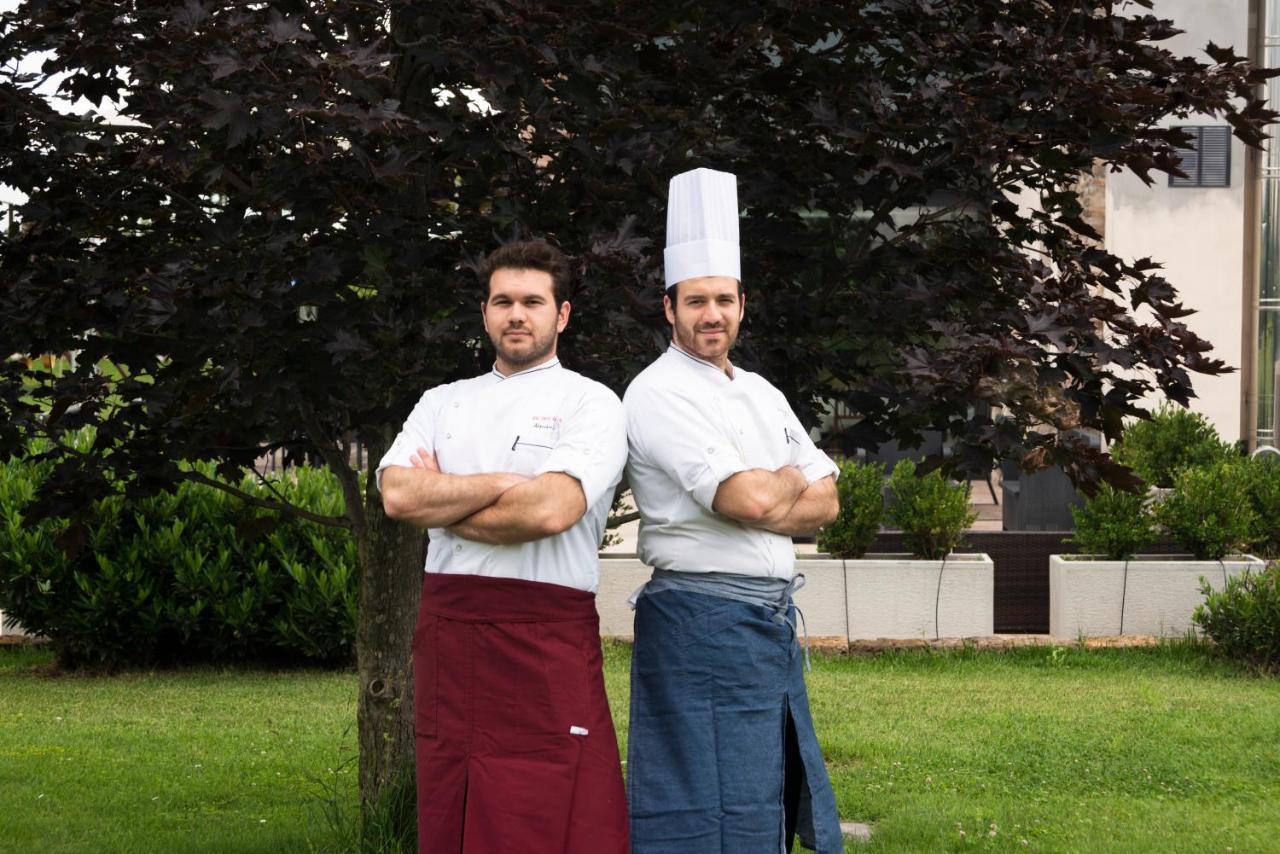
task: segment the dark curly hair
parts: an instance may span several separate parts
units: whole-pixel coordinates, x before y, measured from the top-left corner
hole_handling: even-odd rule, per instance
[[[543,240],[507,242],[490,253],[477,269],[477,274],[484,298],[488,298],[491,275],[498,269],[532,269],[548,273],[552,277],[554,302],[557,308],[568,298],[572,277],[569,259],[560,249]]]

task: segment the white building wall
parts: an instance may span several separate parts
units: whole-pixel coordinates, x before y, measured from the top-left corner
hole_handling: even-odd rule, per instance
[[[1215,377],[1192,374],[1195,393],[1191,408],[1208,416],[1225,441],[1239,440],[1243,394],[1241,369],[1246,292],[1243,263],[1246,236],[1245,185],[1245,146],[1233,137],[1229,188],[1169,188],[1164,174],[1154,173],[1156,184],[1149,187],[1131,173],[1108,173],[1106,196],[1106,248],[1128,262],[1148,256],[1163,264],[1163,274],[1178,291],[1184,305],[1198,311],[1183,322],[1214,345],[1213,356],[1236,368],[1236,373]],[[1184,33],[1161,43],[1168,51],[1208,61],[1203,49],[1208,42],[1233,47],[1238,54],[1248,56],[1249,0],[1156,0],[1154,14],[1172,19]],[[1199,115],[1167,122],[1178,125],[1223,124],[1223,120]]]

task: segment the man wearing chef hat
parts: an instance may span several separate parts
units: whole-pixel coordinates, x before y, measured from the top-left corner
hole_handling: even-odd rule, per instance
[[[569,264],[563,253],[542,241],[507,244],[493,252],[480,268],[483,323],[497,354],[491,372],[427,390],[376,470],[387,515],[428,529],[430,538],[420,612],[413,643],[415,725],[420,853],[624,854],[628,850],[626,808],[616,738],[604,690],[595,593],[598,583],[598,548],[626,454],[625,416],[619,399],[605,387],[563,367],[556,356],[557,337],[569,320]]]
[[[781,393],[762,377],[732,364],[729,356],[746,309],[739,257],[736,180],[733,174],[698,168],[671,179],[668,203],[664,309],[673,334],[669,348],[631,383],[624,396],[629,448],[628,476],[641,518],[637,551],[655,571],[636,599],[628,764],[628,797],[633,851],[637,854],[735,854],[789,851],[794,838],[822,854],[844,850],[834,798],[811,720],[792,594],[804,580],[796,571],[791,535],[812,532],[837,516],[836,465],[816,447]]]

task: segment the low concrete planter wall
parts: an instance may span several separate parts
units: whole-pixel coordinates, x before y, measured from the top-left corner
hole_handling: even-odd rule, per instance
[[[1232,555],[1221,561],[1201,561],[1185,555],[1140,555],[1127,562],[1123,561],[1099,560],[1090,555],[1050,555],[1050,634],[1056,637],[1069,638],[1130,634],[1171,637],[1184,635],[1195,628],[1192,619],[1195,608],[1204,601],[1199,589],[1201,576],[1217,591],[1224,587],[1224,578],[1264,569],[1264,561],[1249,555]]]
[[[599,586],[596,596],[596,605],[600,618],[600,631],[602,636],[630,639],[633,635],[633,613],[627,601],[631,594],[651,577],[652,570],[633,555],[601,555],[599,561]]]
[[[802,613],[809,636],[813,639],[837,638],[848,643],[847,579],[841,561],[831,559],[825,555],[799,555],[796,562],[796,571],[805,575],[804,585],[794,595],[793,600]]]
[[[0,636],[10,636],[25,637],[29,636],[25,630],[14,620],[8,616],[2,611],[0,611]]]
[[[935,603],[939,603],[937,627],[941,637],[972,637],[993,635],[993,563],[987,555],[949,555],[944,569],[942,561],[915,560],[903,555],[879,555],[857,560],[842,560],[823,555],[800,555],[796,569],[805,575],[805,584],[794,596],[810,638],[847,640],[885,638],[921,639],[935,637]],[[633,615],[625,600],[650,577],[651,570],[633,556],[609,555],[600,558],[600,586],[596,596],[602,635],[623,638],[632,637]],[[942,574],[941,597],[938,601],[939,570]]]
[[[916,559],[906,555],[867,555],[863,559],[832,562],[845,566],[850,640],[883,638],[914,639],[981,637],[994,635],[994,564],[987,554],[951,554],[945,561]]]

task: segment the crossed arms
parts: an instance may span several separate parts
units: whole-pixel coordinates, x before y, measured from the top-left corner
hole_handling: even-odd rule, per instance
[[[839,510],[837,493],[833,476],[823,477],[810,484],[797,466],[789,465],[773,471],[765,469],[751,469],[739,472],[722,481],[715,494],[713,510],[751,526],[786,535],[798,535],[811,533],[834,519]]]
[[[573,476],[559,472],[550,472],[531,478],[512,473],[454,475],[441,472],[433,456],[424,449],[418,449],[411,467],[391,466],[382,473],[381,490],[385,512],[390,517],[423,528],[448,528],[451,532],[468,540],[490,544],[511,544],[528,542],[561,533],[577,522],[586,511],[586,498],[580,482]]]
[[[383,508],[389,517],[423,528],[446,528],[465,539],[492,544],[510,544],[528,542],[561,533],[576,523],[586,511],[585,495],[577,478],[555,471],[531,478],[511,473],[456,475],[441,473],[432,455],[421,449],[413,457],[413,467],[391,466],[382,475]],[[833,477],[825,477],[809,484],[797,466],[785,466],[775,471],[752,469],[736,473],[719,484],[712,509],[751,526],[787,535],[807,534],[834,519],[839,507]]]

